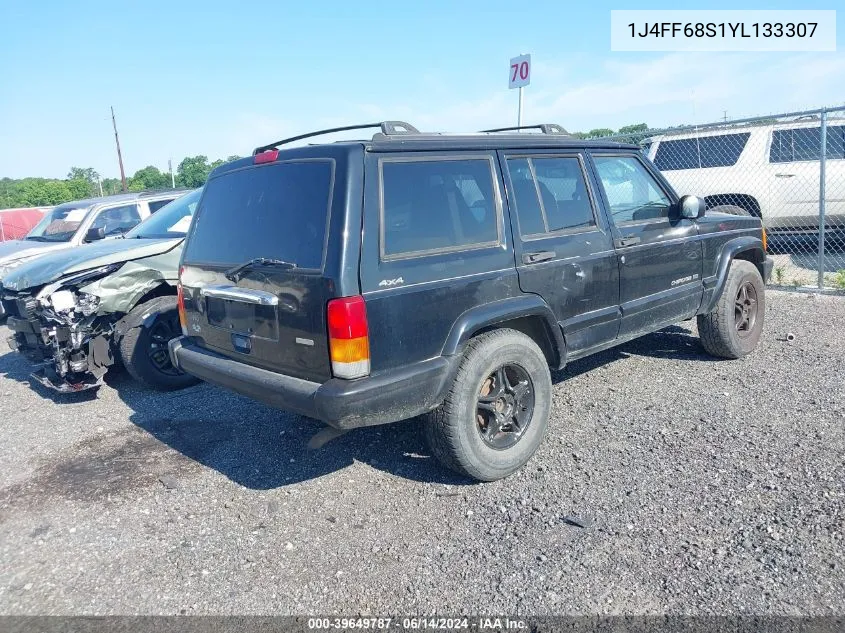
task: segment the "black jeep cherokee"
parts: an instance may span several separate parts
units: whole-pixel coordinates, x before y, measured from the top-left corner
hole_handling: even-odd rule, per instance
[[[492,130],[470,136],[423,134],[404,122],[342,128],[382,127],[372,139],[278,149],[288,142],[339,129],[300,136],[256,149],[251,157],[220,166],[211,174],[190,229],[181,261],[179,303],[184,336],[169,343],[174,365],[196,376],[280,408],[315,418],[341,429],[388,423],[427,413],[426,431],[433,453],[450,468],[480,480],[496,480],[523,467],[541,443],[548,424],[552,387],[549,369],[697,315],[703,348],[719,357],[738,358],[754,350],[763,329],[765,286],[771,267],[759,218],[706,211],[700,198],[678,195],[636,146],[575,139],[555,125],[535,126],[541,133]]]

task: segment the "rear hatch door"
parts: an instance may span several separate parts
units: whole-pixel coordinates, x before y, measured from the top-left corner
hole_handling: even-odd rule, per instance
[[[181,275],[187,316],[187,332],[200,346],[248,364],[319,383],[331,377],[325,318],[325,303],[335,295],[335,283],[324,274],[327,238],[335,165],[332,159],[302,159],[247,165],[217,174],[208,181],[185,245]]]

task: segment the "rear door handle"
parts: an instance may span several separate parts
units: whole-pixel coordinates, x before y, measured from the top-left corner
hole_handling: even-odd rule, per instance
[[[539,251],[541,252],[528,253],[522,254],[522,259],[523,263],[527,264],[531,264],[546,261],[553,259],[557,254],[553,251]]]
[[[775,176],[779,178],[790,178],[795,176],[795,174],[787,173],[776,173]]]
[[[635,245],[641,242],[641,237],[628,237],[626,238],[619,238],[614,240],[614,246],[617,248],[622,248]]]

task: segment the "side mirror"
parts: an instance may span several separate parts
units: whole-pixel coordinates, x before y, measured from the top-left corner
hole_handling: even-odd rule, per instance
[[[104,227],[91,227],[87,232],[85,238],[85,242],[91,242],[101,240],[105,238],[105,231]]]
[[[679,214],[681,218],[694,219],[700,218],[704,216],[706,208],[705,202],[703,199],[693,195],[686,195],[681,197],[678,203]]]

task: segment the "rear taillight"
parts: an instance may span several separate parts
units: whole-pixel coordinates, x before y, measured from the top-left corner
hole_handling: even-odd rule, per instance
[[[329,300],[327,308],[327,317],[330,353],[333,374],[337,377],[349,379],[362,377],[370,374],[370,360],[368,330],[365,301],[360,295]]]
[[[261,164],[266,163],[273,162],[277,159],[279,154],[279,150],[269,150],[256,154],[254,157],[254,164]]]
[[[762,244],[764,252],[767,252],[767,233],[765,227],[763,227],[762,230]]]
[[[182,266],[179,271],[179,279],[177,282],[177,305],[180,325],[181,325],[183,335],[188,336],[187,327],[187,319],[185,310],[183,289],[181,281],[181,277],[184,269]]]

